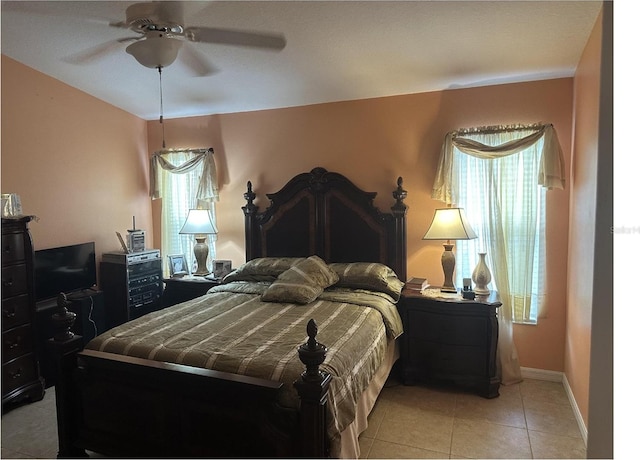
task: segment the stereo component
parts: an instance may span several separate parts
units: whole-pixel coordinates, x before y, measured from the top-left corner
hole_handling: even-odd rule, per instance
[[[134,253],[112,252],[104,253],[100,266],[100,284],[105,297],[105,308],[108,328],[114,327],[153,311],[161,309],[162,281],[162,262],[159,250],[148,250]]]
[[[145,251],[145,235],[146,237],[145,231],[141,230],[130,230],[127,236],[128,247],[129,251],[135,253]]]

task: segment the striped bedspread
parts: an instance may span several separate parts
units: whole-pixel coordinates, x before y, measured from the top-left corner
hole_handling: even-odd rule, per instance
[[[339,433],[353,421],[358,398],[366,387],[385,356],[388,339],[393,339],[402,333],[402,325],[395,306],[386,295],[361,290],[327,289],[313,302],[303,305],[260,301],[260,296],[269,283],[233,282],[213,288],[209,294],[142,317],[112,329],[92,340],[86,348],[108,352],[217,370],[284,382],[279,403],[286,407],[295,408],[299,406],[298,396],[292,384],[305,369],[297,354],[297,347],[306,341],[306,324],[311,319],[315,319],[319,330],[317,340],[329,348],[327,358],[321,368],[333,375],[329,395],[329,436],[332,443],[339,441]]]

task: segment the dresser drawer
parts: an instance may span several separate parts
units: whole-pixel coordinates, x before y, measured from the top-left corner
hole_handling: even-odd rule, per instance
[[[25,294],[3,300],[2,303],[2,331],[4,331],[29,322],[30,319],[29,314],[29,298],[28,294]]]
[[[2,264],[8,264],[25,260],[24,243],[24,233],[10,233],[2,235]]]
[[[28,324],[2,333],[2,359],[4,363],[32,351],[33,349],[33,341],[31,324]]]
[[[37,362],[33,353],[31,353],[3,365],[2,368],[2,391],[3,397],[12,391],[22,386],[38,380],[39,376],[38,375]]]
[[[28,292],[27,291],[27,270],[25,264],[11,266],[2,268],[2,286],[1,284],[2,292],[2,299],[4,299]]]

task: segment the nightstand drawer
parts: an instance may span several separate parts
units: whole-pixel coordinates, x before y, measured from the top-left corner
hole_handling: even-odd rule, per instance
[[[487,359],[485,350],[476,347],[468,346],[448,345],[437,342],[422,340],[411,338],[408,345],[409,353],[406,357],[409,363],[417,367],[423,367],[427,374],[431,375],[436,374],[450,374],[484,376],[486,372]]]
[[[487,341],[487,317],[463,317],[446,315],[415,309],[410,309],[407,313],[408,322],[408,327],[417,337],[427,341],[433,341],[445,344],[456,345],[478,346],[481,347],[485,345]]]
[[[447,376],[465,376],[484,377],[487,375],[486,362],[487,359],[485,350],[479,349],[474,347],[454,346],[445,346],[440,347],[439,351],[435,357],[433,368],[438,371],[433,372],[438,376],[440,375]]]

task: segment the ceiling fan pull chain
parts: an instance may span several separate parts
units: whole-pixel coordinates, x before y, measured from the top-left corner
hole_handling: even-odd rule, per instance
[[[159,73],[160,93],[160,116],[159,121],[162,127],[162,149],[166,148],[165,141],[164,125],[163,120],[163,103],[162,80],[162,68],[163,67],[159,66],[157,68]]]

